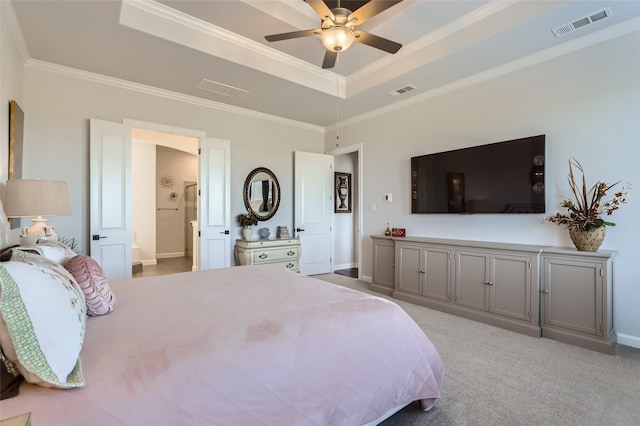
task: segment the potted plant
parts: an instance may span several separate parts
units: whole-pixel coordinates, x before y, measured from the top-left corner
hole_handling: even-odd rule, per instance
[[[604,239],[606,231],[606,226],[615,226],[615,223],[605,220],[604,217],[611,215],[614,211],[618,210],[621,204],[626,203],[626,199],[630,185],[625,186],[610,199],[606,200],[607,192],[621,182],[610,184],[598,181],[588,189],[583,168],[577,160],[571,159],[569,163],[569,170],[568,181],[573,194],[573,199],[565,199],[561,206],[567,209],[567,213],[557,213],[544,219],[550,222],[567,227],[571,238],[577,249],[581,251],[596,251]],[[582,176],[581,184],[577,184],[573,169],[574,167],[579,170]]]
[[[239,225],[243,227],[241,232],[244,240],[250,241],[252,237],[252,227],[258,225],[258,218],[253,212],[249,211],[246,213],[237,215],[237,221]]]

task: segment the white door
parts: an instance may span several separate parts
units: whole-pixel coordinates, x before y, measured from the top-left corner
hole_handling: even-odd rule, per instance
[[[334,157],[328,155],[295,151],[294,156],[294,227],[296,236],[300,238],[301,246],[300,272],[305,275],[312,275],[332,272],[332,231],[333,209],[333,165]]]
[[[200,207],[198,211],[198,221],[200,233],[200,258],[198,266],[200,270],[230,267],[230,141],[208,138],[200,138],[199,178],[200,184]]]
[[[91,237],[90,254],[101,266],[110,281],[128,278],[132,276],[131,222],[131,133],[129,128],[122,124],[90,119],[90,233]]]
[[[131,128],[127,125],[91,119],[90,124],[90,231],[91,238],[90,254],[102,267],[109,281],[132,277],[131,163]],[[229,182],[230,170],[230,142],[201,137],[200,138],[201,152],[199,163],[199,178],[201,185],[198,212],[199,226],[201,231],[200,269],[207,269],[230,266],[229,224],[230,220],[230,186]]]

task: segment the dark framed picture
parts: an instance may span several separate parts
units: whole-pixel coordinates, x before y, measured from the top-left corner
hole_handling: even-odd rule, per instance
[[[334,172],[335,180],[335,213],[351,213],[352,209],[351,184],[351,173]]]

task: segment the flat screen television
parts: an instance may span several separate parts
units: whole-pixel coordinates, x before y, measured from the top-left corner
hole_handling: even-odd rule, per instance
[[[518,139],[413,157],[411,159],[412,213],[545,213],[544,167],[545,159],[545,134]]]

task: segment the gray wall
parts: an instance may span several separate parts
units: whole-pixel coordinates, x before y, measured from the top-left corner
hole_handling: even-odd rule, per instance
[[[543,221],[544,215],[412,215],[410,200],[410,157],[430,153],[546,133],[546,202],[548,216],[562,210],[559,203],[571,193],[567,182],[568,160],[574,157],[583,164],[589,182],[604,181],[636,184],[629,194],[629,202],[609,218],[618,226],[608,228],[602,249],[619,251],[614,261],[614,323],[620,342],[640,348],[640,221],[640,187],[640,34],[636,32],[490,79],[443,93],[431,93],[408,99],[406,107],[386,111],[381,116],[371,115],[352,122],[340,122],[340,140],[344,146],[363,143],[364,168],[363,175],[364,183],[363,276],[371,278],[372,264],[370,234],[381,235],[387,221],[394,227],[405,227],[409,235],[560,246],[572,246],[566,229]],[[325,135],[326,149],[332,149],[335,141],[335,129]],[[383,194],[393,192],[393,203],[384,203]]]

